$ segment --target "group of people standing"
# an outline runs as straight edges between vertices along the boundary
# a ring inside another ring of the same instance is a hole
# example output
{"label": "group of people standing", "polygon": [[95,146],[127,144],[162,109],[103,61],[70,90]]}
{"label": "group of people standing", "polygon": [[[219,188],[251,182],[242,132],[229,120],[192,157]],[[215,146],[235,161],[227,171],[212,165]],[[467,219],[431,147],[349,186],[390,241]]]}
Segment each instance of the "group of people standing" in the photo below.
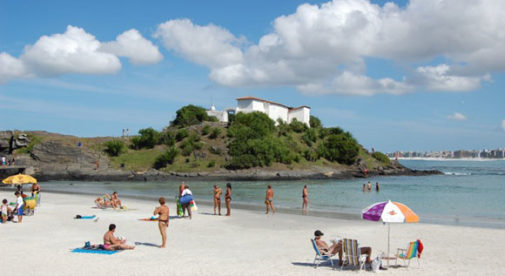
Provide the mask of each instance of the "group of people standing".
{"label": "group of people standing", "polygon": [[[212,187],[214,187],[213,191],[214,211],[214,215],[216,215],[216,208],[218,212],[218,215],[221,215],[221,196],[223,192],[223,190],[218,186],[220,185],[216,184]],[[226,183],[225,203],[227,210],[226,216],[230,216],[231,214],[231,202],[232,188],[230,183]]]}
{"label": "group of people standing", "polygon": [[[362,189],[363,192],[371,192],[372,188],[372,184],[369,180],[368,183],[369,184],[363,184]],[[376,192],[379,192],[380,190],[379,182],[376,182],[375,187]]]}

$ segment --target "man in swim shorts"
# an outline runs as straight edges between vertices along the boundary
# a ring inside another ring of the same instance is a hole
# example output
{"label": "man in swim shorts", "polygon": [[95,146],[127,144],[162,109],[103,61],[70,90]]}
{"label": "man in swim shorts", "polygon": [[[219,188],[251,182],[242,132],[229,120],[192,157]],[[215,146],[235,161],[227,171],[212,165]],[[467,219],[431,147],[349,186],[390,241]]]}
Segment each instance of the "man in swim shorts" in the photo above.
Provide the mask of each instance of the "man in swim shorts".
{"label": "man in swim shorts", "polygon": [[216,184],[215,183],[213,192],[214,196],[213,201],[214,199],[214,215],[216,215],[216,207],[218,210],[219,215],[221,215],[221,199],[222,189]]}
{"label": "man in swim shorts", "polygon": [[155,216],[159,214],[158,224],[160,233],[162,237],[162,243],[160,247],[161,248],[165,248],[166,244],[166,231],[169,225],[169,210],[168,206],[165,205],[165,198],[160,196],[159,200],[160,206],[155,209],[154,214]]}
{"label": "man in swim shorts", "polygon": [[116,228],[116,224],[110,224],[109,227],[109,231],[105,233],[103,238],[104,242],[104,249],[109,251],[120,250],[134,249],[135,247],[136,246],[131,246],[126,244],[126,240],[120,240],[115,237],[114,234]]}
{"label": "man in swim shorts", "polygon": [[275,214],[275,209],[273,203],[274,192],[271,186],[272,185],[268,185],[268,189],[267,187],[265,202],[266,206],[266,214],[270,213],[269,212],[269,208],[273,209],[272,210],[272,213]]}

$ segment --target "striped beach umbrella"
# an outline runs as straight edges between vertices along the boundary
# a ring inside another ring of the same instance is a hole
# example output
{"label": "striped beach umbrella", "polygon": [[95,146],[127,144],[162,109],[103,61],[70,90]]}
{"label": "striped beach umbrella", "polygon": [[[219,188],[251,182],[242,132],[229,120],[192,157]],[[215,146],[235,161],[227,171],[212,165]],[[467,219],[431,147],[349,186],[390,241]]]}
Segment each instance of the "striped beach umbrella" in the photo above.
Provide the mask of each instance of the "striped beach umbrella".
{"label": "striped beach umbrella", "polygon": [[381,202],[375,203],[362,210],[362,219],[374,221],[381,221],[388,224],[388,256],[387,261],[389,267],[390,240],[390,223],[415,223],[419,221],[418,215],[413,212],[410,208],[403,204],[398,202],[394,202],[390,201],[385,202]]}

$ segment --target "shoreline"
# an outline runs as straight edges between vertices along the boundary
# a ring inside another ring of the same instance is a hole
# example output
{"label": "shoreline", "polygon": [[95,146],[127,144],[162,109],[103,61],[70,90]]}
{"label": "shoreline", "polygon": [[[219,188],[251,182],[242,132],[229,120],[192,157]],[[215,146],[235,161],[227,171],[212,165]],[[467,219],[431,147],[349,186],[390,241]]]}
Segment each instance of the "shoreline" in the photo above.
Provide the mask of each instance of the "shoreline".
{"label": "shoreline", "polygon": [[[442,225],[461,227],[484,228],[491,229],[505,229],[505,220],[493,218],[472,217],[450,216],[440,216],[426,215],[421,217],[419,224]],[[277,213],[299,216],[307,216],[321,218],[341,220],[359,221],[363,221],[358,213],[351,213],[332,211],[326,211],[319,209],[313,209],[309,208],[307,215],[301,215],[301,208],[276,207]],[[239,210],[259,212],[261,214],[265,209],[264,205],[259,203],[258,204],[247,202],[232,202],[232,210],[237,209]],[[66,195],[80,195],[97,197],[103,195],[99,193],[80,191],[75,192],[61,191],[46,188],[43,193]],[[121,195],[120,198],[129,199],[152,203],[157,201],[158,196],[140,195]],[[210,200],[200,199],[196,198],[198,206],[203,206],[213,208],[213,202]],[[165,197],[170,209],[177,203],[173,198]],[[1,187],[0,191],[15,191],[13,189]],[[222,210],[226,210],[225,204],[222,202]]]}

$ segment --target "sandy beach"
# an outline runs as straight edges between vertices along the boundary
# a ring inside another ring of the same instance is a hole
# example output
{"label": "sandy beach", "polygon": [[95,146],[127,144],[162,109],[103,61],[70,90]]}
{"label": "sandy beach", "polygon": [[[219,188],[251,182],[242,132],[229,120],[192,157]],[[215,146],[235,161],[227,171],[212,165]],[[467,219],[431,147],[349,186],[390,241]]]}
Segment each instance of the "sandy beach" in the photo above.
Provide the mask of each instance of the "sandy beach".
{"label": "sandy beach", "polygon": [[[125,211],[100,210],[93,207],[94,196],[44,193],[41,205],[33,216],[26,216],[21,224],[9,222],[0,226],[1,275],[340,275],[373,274],[369,271],[340,271],[324,265],[316,269],[312,265],[314,253],[310,243],[314,230],[319,229],[325,233],[324,240],[339,237],[357,238],[361,246],[372,246],[373,257],[387,249],[387,227],[381,224],[365,221],[334,219],[287,214],[266,215],[262,212],[234,209],[231,217],[214,216],[211,206],[200,205],[192,220],[175,218],[175,203],[169,202],[171,217],[166,249],[157,248],[161,241],[156,222],[145,222],[138,219],[149,217],[158,202],[128,199],[122,201],[130,209]],[[497,229],[436,225],[419,223],[395,225],[391,227],[391,248],[405,247],[410,240],[421,239],[425,247],[419,267],[414,259],[409,268],[392,268],[378,273],[385,275],[504,275],[505,267],[500,257],[505,244],[505,230]],[[133,250],[109,255],[70,253],[72,249],[83,246],[84,242],[102,243],[102,238],[110,222],[117,225],[116,234],[127,238],[129,243],[141,243]],[[72,219],[77,214],[99,216],[99,221]],[[11,191],[1,191],[0,197],[15,201]]]}

